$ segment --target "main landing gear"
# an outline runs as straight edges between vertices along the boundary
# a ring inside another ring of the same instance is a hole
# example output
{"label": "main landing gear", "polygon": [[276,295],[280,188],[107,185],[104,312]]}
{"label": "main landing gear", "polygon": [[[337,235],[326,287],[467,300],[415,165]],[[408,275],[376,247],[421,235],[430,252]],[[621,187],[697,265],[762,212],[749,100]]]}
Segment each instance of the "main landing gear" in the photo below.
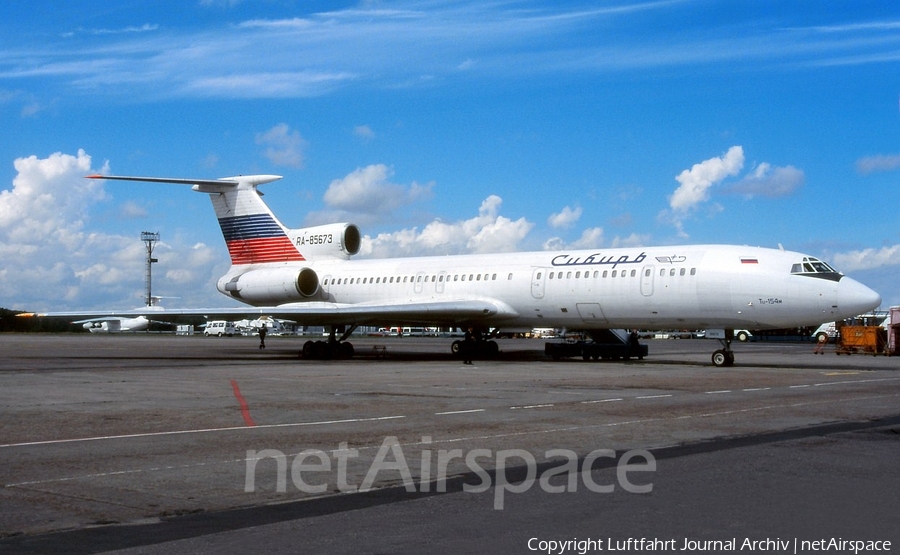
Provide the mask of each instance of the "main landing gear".
{"label": "main landing gear", "polygon": [[[453,355],[462,358],[468,358],[472,357],[481,358],[492,358],[499,354],[499,347],[496,341],[489,339],[485,339],[485,334],[480,330],[474,330],[466,335],[466,340],[454,340],[451,345],[451,351]],[[466,352],[467,348],[470,351]]]}
{"label": "main landing gear", "polygon": [[731,343],[733,339],[734,331],[732,330],[725,330],[725,337],[717,339],[723,347],[723,349],[716,350],[712,355],[712,362],[715,367],[731,367],[734,363],[734,354],[731,348]]}
{"label": "main landing gear", "polygon": [[315,360],[344,359],[352,358],[355,352],[352,343],[346,340],[357,326],[353,325],[344,331],[340,339],[336,339],[336,335],[337,327],[332,327],[327,341],[314,341],[310,340],[305,342],[299,354],[300,358]]}

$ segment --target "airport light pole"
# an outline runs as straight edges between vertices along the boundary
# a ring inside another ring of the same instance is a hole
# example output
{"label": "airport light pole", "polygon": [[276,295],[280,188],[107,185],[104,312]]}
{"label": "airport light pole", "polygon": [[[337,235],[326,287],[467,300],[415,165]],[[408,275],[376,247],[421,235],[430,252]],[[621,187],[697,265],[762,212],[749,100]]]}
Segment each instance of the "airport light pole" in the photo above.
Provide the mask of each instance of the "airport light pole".
{"label": "airport light pole", "polygon": [[147,255],[145,275],[146,283],[146,306],[153,306],[152,292],[151,289],[152,263],[158,262],[158,260],[152,257],[153,250],[155,243],[159,241],[160,235],[158,232],[141,232],[141,240],[145,242],[147,251]]}

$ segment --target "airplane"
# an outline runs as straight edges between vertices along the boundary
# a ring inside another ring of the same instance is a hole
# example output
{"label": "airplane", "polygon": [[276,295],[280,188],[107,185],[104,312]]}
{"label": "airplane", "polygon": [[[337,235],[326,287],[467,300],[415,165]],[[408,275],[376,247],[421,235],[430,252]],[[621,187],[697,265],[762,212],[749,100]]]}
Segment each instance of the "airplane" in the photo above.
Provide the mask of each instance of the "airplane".
{"label": "airplane", "polygon": [[[691,245],[371,259],[354,259],[361,246],[361,230],[353,223],[336,223],[290,230],[279,221],[261,197],[258,186],[281,179],[278,175],[250,175],[210,179],[90,175],[86,178],[191,185],[193,190],[209,195],[231,259],[231,268],[217,281],[217,290],[247,307],[165,310],[165,317],[195,316],[231,320],[264,316],[294,320],[305,325],[331,326],[329,341],[307,342],[300,354],[306,358],[353,357],[353,345],[346,340],[358,326],[391,324],[475,328],[477,336],[494,334],[500,329],[563,328],[600,334],[611,328],[659,329],[705,329],[722,344],[712,355],[712,364],[720,368],[735,363],[731,343],[735,329],[775,329],[810,325],[838,320],[872,310],[882,302],[879,294],[810,255],[779,249],[731,245]],[[496,342],[479,339],[489,354],[497,350]],[[49,313],[45,316],[87,315],[83,313]],[[451,347],[458,352],[458,340]]]}
{"label": "airplane", "polygon": [[109,316],[73,321],[72,324],[83,324],[83,327],[92,333],[111,333],[141,331],[146,330],[149,326],[150,322],[143,314],[133,318],[117,316]]}
{"label": "airplane", "polygon": [[157,302],[164,297],[152,296],[150,304],[143,307],[134,309],[135,315],[130,317],[127,315],[107,315],[74,321],[73,324],[83,324],[83,328],[92,333],[112,333],[142,331],[147,330],[151,322],[147,317],[148,314],[158,314],[165,311]]}

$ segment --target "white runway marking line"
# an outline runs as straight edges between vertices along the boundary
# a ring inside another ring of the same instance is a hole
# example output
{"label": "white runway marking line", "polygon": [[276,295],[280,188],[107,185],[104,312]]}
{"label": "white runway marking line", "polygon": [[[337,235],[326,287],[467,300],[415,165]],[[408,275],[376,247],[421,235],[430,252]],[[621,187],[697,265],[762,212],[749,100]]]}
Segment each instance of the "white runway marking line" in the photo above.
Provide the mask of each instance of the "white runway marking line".
{"label": "white runway marking line", "polygon": [[654,395],[640,396],[634,397],[637,399],[652,399],[663,398],[672,397],[675,395],[671,394],[662,394],[658,395]]}
{"label": "white runway marking line", "polygon": [[731,390],[719,390],[715,391],[710,391],[704,392],[707,394],[725,394],[730,393],[733,391]]}
{"label": "white runway marking line", "polygon": [[764,391],[772,389],[769,387],[763,387],[761,388],[746,388],[741,391],[747,392]]}
{"label": "white runway marking line", "polygon": [[540,408],[554,407],[554,404],[536,404],[534,405],[518,406],[514,406],[510,407],[510,410],[531,409]]}
{"label": "white runway marking line", "polygon": [[127,439],[173,435],[178,435],[230,431],[293,427],[380,421],[407,418],[404,415],[321,421],[275,424],[216,428],[212,428],[141,433],[66,439],[51,440],[5,444],[0,445],[0,448],[20,447],[83,442],[118,439]]}
{"label": "white runway marking line", "polygon": [[879,379],[856,380],[850,380],[834,382],[826,382],[813,384],[814,387],[827,386],[834,385],[857,384],[872,383],[876,382],[889,381],[893,381],[900,380],[900,378],[877,378]]}
{"label": "white runway marking line", "polygon": [[483,412],[487,409],[470,409],[468,410],[464,410],[450,411],[434,413],[436,415],[448,415],[463,414]]}
{"label": "white runway marking line", "polygon": [[625,399],[621,398],[612,398],[608,399],[604,399],[587,401],[583,401],[580,403],[585,404],[593,404],[600,403],[613,402],[622,401]]}

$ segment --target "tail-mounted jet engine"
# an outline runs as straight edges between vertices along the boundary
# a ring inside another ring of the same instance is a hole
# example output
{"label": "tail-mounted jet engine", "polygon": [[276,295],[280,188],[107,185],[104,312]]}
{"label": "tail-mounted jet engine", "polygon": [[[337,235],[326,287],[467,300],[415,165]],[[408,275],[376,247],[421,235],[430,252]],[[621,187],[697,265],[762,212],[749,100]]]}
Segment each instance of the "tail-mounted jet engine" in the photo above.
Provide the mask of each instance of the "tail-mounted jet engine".
{"label": "tail-mounted jet engine", "polygon": [[359,252],[361,244],[361,234],[359,229],[355,224],[347,223],[337,223],[305,228],[289,230],[288,234],[297,250],[307,259],[336,258],[348,259]]}
{"label": "tail-mounted jet engine", "polygon": [[247,303],[259,306],[272,305],[309,300],[315,297],[320,291],[318,274],[310,268],[299,269],[295,267],[273,268],[251,270],[233,277],[226,276],[220,279],[217,285],[218,291]]}

